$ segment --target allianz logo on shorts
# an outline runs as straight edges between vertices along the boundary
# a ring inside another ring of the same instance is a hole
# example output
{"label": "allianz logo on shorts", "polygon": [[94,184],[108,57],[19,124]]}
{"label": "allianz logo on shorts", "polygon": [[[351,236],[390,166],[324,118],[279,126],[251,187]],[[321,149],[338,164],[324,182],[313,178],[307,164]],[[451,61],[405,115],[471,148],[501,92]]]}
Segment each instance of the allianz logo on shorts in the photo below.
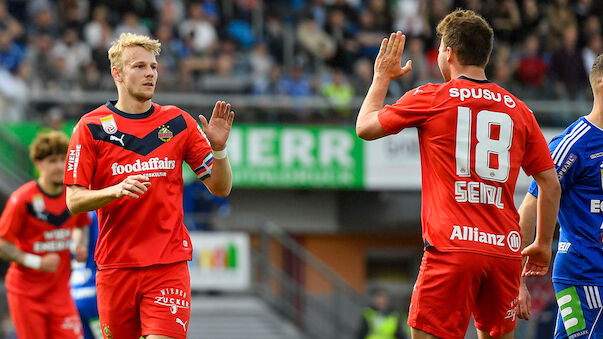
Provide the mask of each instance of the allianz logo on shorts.
{"label": "allianz logo on shorts", "polygon": [[186,309],[190,308],[190,302],[186,300],[187,293],[180,289],[172,288],[165,288],[160,290],[162,296],[156,296],[154,303],[164,306],[169,307],[172,314],[176,314],[179,308],[183,308]]}
{"label": "allianz logo on shorts", "polygon": [[148,161],[142,161],[138,158],[134,163],[121,165],[116,162],[111,165],[112,175],[117,175],[127,173],[147,171],[155,170],[168,169],[174,169],[176,166],[176,160],[169,160],[166,156],[163,160],[158,157],[154,157],[149,159]]}
{"label": "allianz logo on shorts", "polygon": [[515,252],[519,251],[521,244],[521,237],[518,231],[511,231],[507,236],[503,235],[480,231],[478,227],[462,226],[454,225],[450,238],[450,240],[456,240],[469,241],[481,243],[503,247],[507,245],[511,251]]}

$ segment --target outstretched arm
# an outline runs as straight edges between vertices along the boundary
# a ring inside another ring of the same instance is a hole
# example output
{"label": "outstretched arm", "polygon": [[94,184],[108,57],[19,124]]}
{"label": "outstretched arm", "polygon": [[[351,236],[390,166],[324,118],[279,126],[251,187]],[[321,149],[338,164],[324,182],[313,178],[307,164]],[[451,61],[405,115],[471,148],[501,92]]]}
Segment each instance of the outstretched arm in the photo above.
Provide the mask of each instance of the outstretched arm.
{"label": "outstretched arm", "polygon": [[[537,210],[537,199],[535,196],[528,192],[519,208],[520,221],[519,221],[522,237],[522,249],[523,249],[533,242],[536,222]],[[519,308],[517,314],[519,318],[527,320],[529,319],[531,312],[531,297],[528,289],[526,285],[526,277],[521,276],[518,303]]]}
{"label": "outstretched arm", "polygon": [[375,62],[373,80],[361,107],[357,118],[356,127],[357,135],[361,138],[367,140],[372,140],[380,138],[387,135],[380,123],[377,114],[382,107],[391,81],[402,76],[407,73],[412,69],[410,59],[403,68],[400,66],[401,58],[404,48],[406,37],[400,32],[390,34],[390,39],[383,39],[378,55]]}

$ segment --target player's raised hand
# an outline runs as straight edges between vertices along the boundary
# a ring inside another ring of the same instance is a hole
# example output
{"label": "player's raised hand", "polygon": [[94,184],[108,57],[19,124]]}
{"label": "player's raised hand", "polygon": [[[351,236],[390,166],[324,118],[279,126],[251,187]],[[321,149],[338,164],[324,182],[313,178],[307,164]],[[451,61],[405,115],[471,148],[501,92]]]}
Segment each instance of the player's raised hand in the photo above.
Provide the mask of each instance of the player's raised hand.
{"label": "player's raised hand", "polygon": [[41,260],[40,269],[42,271],[51,273],[57,271],[60,262],[60,258],[58,254],[53,252],[54,253],[49,253],[42,256]]}
{"label": "player's raised hand", "polygon": [[121,198],[127,196],[133,198],[138,199],[140,195],[144,194],[148,189],[151,185],[148,177],[143,175],[130,175],[120,183],[114,186],[116,191],[114,196],[117,198]]}
{"label": "player's raised hand", "polygon": [[81,262],[85,262],[87,258],[88,254],[88,253],[87,249],[83,246],[78,244],[75,248],[75,257],[76,261]]}
{"label": "player's raised hand", "polygon": [[226,149],[226,144],[234,118],[234,111],[231,111],[231,105],[223,101],[218,101],[215,105],[209,123],[203,115],[198,115],[204,131],[214,151],[220,151]]}
{"label": "player's raised hand", "polygon": [[391,81],[404,75],[412,69],[412,62],[410,59],[403,68],[401,66],[401,59],[405,44],[406,36],[399,31],[395,33],[391,33],[389,40],[386,38],[382,41],[379,52],[374,65],[374,77],[384,77]]}
{"label": "player's raised hand", "polygon": [[543,245],[535,242],[525,248],[521,253],[527,259],[523,269],[522,276],[544,276],[548,271],[550,263],[551,255],[551,246]]}
{"label": "player's raised hand", "polygon": [[522,319],[529,320],[531,313],[531,296],[525,284],[523,277],[520,284],[518,302],[518,311],[517,316]]}

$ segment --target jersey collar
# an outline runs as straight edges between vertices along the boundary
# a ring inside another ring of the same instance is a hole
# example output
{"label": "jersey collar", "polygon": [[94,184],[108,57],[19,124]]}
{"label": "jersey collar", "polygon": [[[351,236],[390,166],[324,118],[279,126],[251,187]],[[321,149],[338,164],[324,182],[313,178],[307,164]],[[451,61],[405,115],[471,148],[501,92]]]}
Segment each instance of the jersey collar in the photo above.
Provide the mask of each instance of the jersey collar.
{"label": "jersey collar", "polygon": [[143,119],[148,117],[152,115],[154,111],[154,105],[152,104],[150,108],[146,112],[137,114],[133,114],[124,112],[116,108],[115,105],[117,103],[117,99],[113,101],[107,101],[106,106],[108,108],[115,113],[125,118],[132,119]]}
{"label": "jersey collar", "polygon": [[459,79],[468,80],[473,82],[480,83],[491,83],[491,81],[487,80],[480,80],[467,77],[463,75],[462,75],[457,78]]}
{"label": "jersey collar", "polygon": [[35,180],[36,185],[39,191],[44,195],[50,198],[56,198],[62,195],[65,188],[63,186],[63,190],[60,192],[56,194],[50,194],[43,190],[41,186],[40,185],[38,180]]}

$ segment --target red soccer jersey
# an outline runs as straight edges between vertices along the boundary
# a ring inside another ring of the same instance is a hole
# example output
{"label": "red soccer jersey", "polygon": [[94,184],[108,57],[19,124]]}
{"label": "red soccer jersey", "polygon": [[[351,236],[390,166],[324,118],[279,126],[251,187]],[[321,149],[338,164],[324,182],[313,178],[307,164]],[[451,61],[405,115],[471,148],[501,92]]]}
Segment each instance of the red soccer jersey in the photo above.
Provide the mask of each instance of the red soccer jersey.
{"label": "red soccer jersey", "polygon": [[95,259],[99,269],[148,266],[190,260],[192,256],[192,245],[188,232],[183,223],[182,195],[183,191],[182,165],[185,160],[203,180],[210,175],[213,159],[209,142],[194,119],[188,114],[175,106],[161,106],[153,103],[149,111],[139,114],[130,114],[120,111],[110,101],[106,104],[83,116],[75,127],[70,143],[64,182],[68,185],[80,185],[91,190],[99,190],[119,183],[130,175],[143,174],[150,178],[151,187],[137,199],[126,197],[114,200],[98,210],[99,224],[99,236],[95,253]]}
{"label": "red soccer jersey", "polygon": [[442,251],[465,251],[505,257],[520,258],[521,235],[518,222],[519,218],[513,199],[515,186],[520,166],[528,176],[554,167],[546,142],[532,113],[524,103],[494,83],[461,77],[442,84],[428,84],[409,91],[393,105],[388,105],[379,112],[378,118],[386,132],[394,134],[407,127],[416,127],[418,131],[421,157],[422,183],[422,228],[424,241]]}
{"label": "red soccer jersey", "polygon": [[55,252],[61,257],[57,272],[47,273],[22,266],[13,262],[8,270],[6,278],[6,286],[9,292],[39,298],[54,297],[58,298],[69,297],[70,288],[69,283],[71,268],[71,260],[70,247],[72,231],[74,227],[86,226],[90,224],[90,219],[86,213],[79,214],[72,216],[67,208],[65,200],[65,189],[60,195],[50,196],[41,191],[35,180],[27,183],[11,194],[0,219],[0,237],[14,244],[22,251],[42,256],[50,252]]}

